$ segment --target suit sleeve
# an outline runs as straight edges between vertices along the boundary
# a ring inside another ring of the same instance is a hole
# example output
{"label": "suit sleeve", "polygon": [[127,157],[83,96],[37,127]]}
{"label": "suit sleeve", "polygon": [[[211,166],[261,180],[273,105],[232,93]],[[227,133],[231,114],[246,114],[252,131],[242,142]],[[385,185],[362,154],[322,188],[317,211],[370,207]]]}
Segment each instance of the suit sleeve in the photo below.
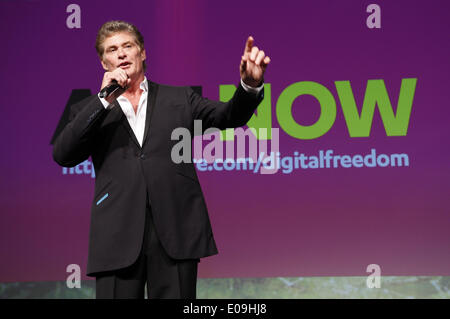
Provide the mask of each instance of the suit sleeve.
{"label": "suit sleeve", "polygon": [[72,167],[86,160],[91,154],[95,130],[99,119],[107,112],[97,95],[93,95],[78,103],[71,106],[69,118],[69,122],[56,139],[53,148],[53,159],[60,165],[66,167]]}
{"label": "suit sleeve", "polygon": [[194,120],[202,120],[202,129],[205,130],[211,127],[219,128],[221,130],[228,128],[236,128],[244,125],[249,121],[257,107],[263,99],[263,90],[258,94],[246,92],[243,87],[239,85],[230,101],[224,102],[213,101],[202,97],[196,93],[189,86],[187,89],[187,93],[189,104],[191,105],[193,117]]}

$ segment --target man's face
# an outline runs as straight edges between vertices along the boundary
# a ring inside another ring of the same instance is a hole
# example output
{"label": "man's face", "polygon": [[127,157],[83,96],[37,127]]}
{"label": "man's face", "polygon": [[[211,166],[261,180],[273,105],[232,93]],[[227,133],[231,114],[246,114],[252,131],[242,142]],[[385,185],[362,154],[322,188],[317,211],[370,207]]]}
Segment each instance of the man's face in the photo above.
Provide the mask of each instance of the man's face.
{"label": "man's face", "polygon": [[145,50],[141,50],[137,44],[134,37],[129,32],[119,32],[105,39],[103,44],[104,48],[103,58],[101,62],[105,71],[112,71],[119,67],[124,69],[130,78],[137,76],[144,73],[143,62],[146,58]]}

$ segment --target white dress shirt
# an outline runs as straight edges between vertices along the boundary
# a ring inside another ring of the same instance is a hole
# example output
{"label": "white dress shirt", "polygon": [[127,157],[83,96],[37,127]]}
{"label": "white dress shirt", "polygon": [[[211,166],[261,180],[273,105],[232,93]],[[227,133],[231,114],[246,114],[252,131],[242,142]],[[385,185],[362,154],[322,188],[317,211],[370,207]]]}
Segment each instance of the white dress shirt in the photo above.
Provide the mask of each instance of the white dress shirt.
{"label": "white dress shirt", "polygon": [[[142,147],[143,139],[144,135],[147,106],[148,94],[148,84],[147,79],[144,75],[144,80],[140,84],[140,89],[143,90],[138,105],[136,114],[131,103],[127,98],[122,95],[117,98],[117,101],[122,109],[123,112],[126,116],[130,126],[132,129],[141,147]],[[247,85],[241,80],[241,84],[246,91],[251,93],[258,94],[263,88],[264,84],[256,88]],[[99,98],[105,108],[108,109],[112,108],[115,104],[111,104],[103,98]]]}

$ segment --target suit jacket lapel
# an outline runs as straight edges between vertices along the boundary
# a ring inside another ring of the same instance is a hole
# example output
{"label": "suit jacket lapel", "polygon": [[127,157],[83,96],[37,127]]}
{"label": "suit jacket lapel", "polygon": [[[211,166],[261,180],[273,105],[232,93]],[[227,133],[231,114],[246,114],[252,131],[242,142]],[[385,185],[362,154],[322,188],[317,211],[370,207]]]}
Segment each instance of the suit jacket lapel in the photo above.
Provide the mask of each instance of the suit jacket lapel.
{"label": "suit jacket lapel", "polygon": [[154,109],[155,109],[156,105],[156,97],[158,93],[158,90],[159,86],[155,83],[151,81],[148,81],[148,92],[147,105],[146,116],[145,125],[144,136],[142,145],[144,146],[147,139],[149,129]]}
{"label": "suit jacket lapel", "polygon": [[128,132],[134,143],[140,148],[142,148],[141,147],[130,125],[129,124],[128,120],[123,112],[123,111],[116,99],[113,103],[115,104],[114,107],[119,109],[121,114],[121,121],[125,128]]}
{"label": "suit jacket lapel", "polygon": [[[153,111],[156,105],[156,98],[158,91],[158,86],[155,82],[148,81],[148,92],[147,105],[145,125],[144,136],[142,146],[143,147],[147,139],[149,129]],[[139,148],[141,147],[126,117],[116,99],[113,103],[115,104],[114,108],[115,107],[119,108],[121,113],[122,117],[121,121],[124,126],[130,135],[132,139]]]}

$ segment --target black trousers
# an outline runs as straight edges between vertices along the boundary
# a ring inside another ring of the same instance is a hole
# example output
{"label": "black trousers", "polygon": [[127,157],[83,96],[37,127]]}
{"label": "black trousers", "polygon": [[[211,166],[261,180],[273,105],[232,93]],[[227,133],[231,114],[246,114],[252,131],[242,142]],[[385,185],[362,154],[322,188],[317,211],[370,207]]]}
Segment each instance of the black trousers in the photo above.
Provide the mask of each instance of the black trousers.
{"label": "black trousers", "polygon": [[146,285],[148,298],[155,299],[196,299],[196,293],[197,271],[199,259],[176,260],[169,257],[163,248],[158,238],[154,225],[152,215],[151,208],[147,205],[144,237],[141,252],[137,260],[133,265],[119,270],[104,272],[100,274],[96,277],[96,299],[143,299]]}

